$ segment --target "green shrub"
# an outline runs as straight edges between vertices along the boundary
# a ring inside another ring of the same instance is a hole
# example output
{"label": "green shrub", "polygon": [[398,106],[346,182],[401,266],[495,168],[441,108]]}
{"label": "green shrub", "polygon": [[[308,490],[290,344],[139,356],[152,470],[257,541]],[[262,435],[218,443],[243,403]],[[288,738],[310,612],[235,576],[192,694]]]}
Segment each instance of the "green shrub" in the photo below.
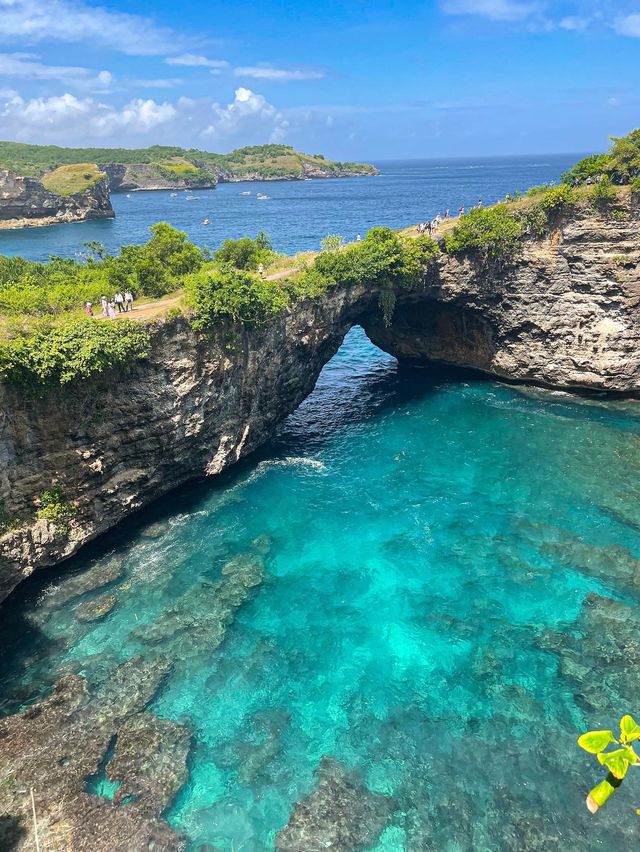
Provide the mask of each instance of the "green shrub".
{"label": "green shrub", "polygon": [[277,255],[272,249],[271,243],[268,236],[261,231],[254,240],[248,237],[237,239],[226,239],[214,254],[214,261],[220,265],[231,264],[236,270],[249,270],[254,271],[258,269],[259,263],[266,267]]}
{"label": "green shrub", "polygon": [[640,195],[640,176],[632,180],[630,184],[631,193],[634,195]]}
{"label": "green shrub", "polygon": [[116,323],[103,322],[87,319],[69,320],[53,326],[39,325],[27,332],[0,343],[0,379],[29,387],[57,384],[66,384],[74,380],[86,378],[109,369],[124,368],[132,361],[146,356],[150,340],[149,332],[140,324],[131,320],[123,320]]}
{"label": "green shrub", "polygon": [[321,249],[326,252],[339,250],[343,248],[345,244],[345,239],[340,235],[334,234],[330,234],[321,239]]}
{"label": "green shrub", "polygon": [[594,179],[600,175],[608,172],[610,168],[610,159],[608,154],[597,154],[586,157],[580,161],[561,177],[562,182],[571,185],[582,184],[588,179]]}
{"label": "green shrub", "polygon": [[606,175],[601,178],[602,179],[590,188],[588,197],[592,204],[599,209],[605,208],[615,200],[617,196],[616,190],[609,177]]}
{"label": "green shrub", "polygon": [[5,507],[4,501],[0,499],[0,535],[19,526],[20,524],[20,519],[14,515],[10,514]]}
{"label": "green shrub", "polygon": [[43,491],[39,498],[40,508],[37,512],[37,517],[53,523],[58,531],[65,532],[68,530],[68,522],[74,513],[72,505],[65,500],[60,486],[54,486],[50,489]]}
{"label": "green shrub", "polygon": [[194,312],[193,327],[200,330],[209,331],[218,324],[221,317],[253,326],[260,325],[285,308],[289,302],[289,296],[278,281],[268,281],[244,271],[235,269],[228,263],[226,266],[203,269],[189,276],[185,283],[185,290],[188,302]]}
{"label": "green shrub", "polygon": [[470,252],[480,254],[492,260],[501,260],[511,258],[518,248],[523,231],[522,225],[518,218],[508,210],[507,206],[502,204],[495,207],[474,209],[462,216],[451,232],[445,233],[445,246],[448,253],[455,254]]}
{"label": "green shrub", "polygon": [[546,213],[551,216],[558,215],[568,211],[576,206],[578,198],[576,191],[571,187],[566,184],[560,184],[559,186],[549,189],[537,202]]}

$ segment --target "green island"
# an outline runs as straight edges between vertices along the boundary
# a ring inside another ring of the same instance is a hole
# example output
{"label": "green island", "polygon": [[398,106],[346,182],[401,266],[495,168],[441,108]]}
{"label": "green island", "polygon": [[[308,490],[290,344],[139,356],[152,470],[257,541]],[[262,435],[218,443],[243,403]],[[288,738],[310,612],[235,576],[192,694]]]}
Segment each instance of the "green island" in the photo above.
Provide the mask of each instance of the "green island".
{"label": "green island", "polygon": [[248,179],[264,179],[318,177],[377,174],[377,170],[373,165],[329,160],[320,154],[304,154],[284,144],[270,144],[244,147],[225,154],[210,153],[202,150],[156,145],[141,149],[115,148],[70,148],[51,145],[36,145],[0,140],[0,168],[22,176],[40,178],[62,167],[90,164],[96,166],[119,165],[126,166],[135,175],[136,167],[145,166],[144,175],[172,181],[184,180],[193,185]]}
{"label": "green island", "polygon": [[[592,171],[593,156],[579,162],[557,186],[534,187],[491,207],[473,209],[460,217],[443,222],[436,240],[411,227],[398,233],[386,228],[373,228],[362,241],[341,247],[341,237],[328,236],[320,253],[304,253],[292,258],[274,253],[267,235],[225,241],[215,253],[188,242],[186,234],[162,222],[151,227],[151,239],[145,244],[123,246],[118,254],[111,257],[99,243],[89,243],[84,260],[53,257],[46,264],[0,255],[0,379],[32,388],[68,383],[146,356],[155,323],[166,316],[184,314],[195,329],[205,333],[224,323],[254,327],[268,322],[294,302],[319,296],[334,286],[360,284],[385,287],[379,303],[387,325],[393,313],[396,287],[415,287],[442,253],[495,266],[513,261],[526,239],[539,239],[556,228],[563,218],[579,209],[594,210],[613,218],[626,216],[618,202],[640,195],[640,131],[636,130],[622,139],[614,139],[611,153],[599,156],[599,171]],[[99,304],[102,295],[127,290],[150,304],[115,323],[84,315],[85,303]]]}

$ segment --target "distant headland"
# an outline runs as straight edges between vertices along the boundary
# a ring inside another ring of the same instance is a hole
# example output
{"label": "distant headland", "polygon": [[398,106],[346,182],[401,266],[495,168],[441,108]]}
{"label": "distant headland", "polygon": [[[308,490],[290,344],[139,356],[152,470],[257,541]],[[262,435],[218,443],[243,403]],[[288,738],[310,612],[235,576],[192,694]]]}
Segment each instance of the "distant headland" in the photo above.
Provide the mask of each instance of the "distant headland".
{"label": "distant headland", "polygon": [[100,218],[112,218],[114,214],[109,193],[121,191],[213,188],[220,182],[237,182],[251,180],[302,180],[376,175],[379,171],[371,164],[327,160],[323,155],[302,153],[289,146],[277,144],[244,147],[223,155],[199,150],[157,145],[142,149],[110,148],[69,148],[0,141],[0,228],[16,228]]}

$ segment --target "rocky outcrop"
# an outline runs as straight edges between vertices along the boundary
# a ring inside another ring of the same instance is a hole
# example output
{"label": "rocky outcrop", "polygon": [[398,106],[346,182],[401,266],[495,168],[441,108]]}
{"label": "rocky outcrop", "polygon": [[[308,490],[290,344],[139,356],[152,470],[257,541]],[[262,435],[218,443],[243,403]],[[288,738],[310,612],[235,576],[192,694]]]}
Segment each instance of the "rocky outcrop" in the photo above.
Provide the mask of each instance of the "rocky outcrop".
{"label": "rocky outcrop", "polygon": [[92,219],[113,218],[115,214],[111,204],[107,180],[98,180],[83,192],[64,196],[48,191],[38,179],[27,177],[18,177],[5,170],[0,170],[0,228],[19,228],[69,222],[76,222]]}
{"label": "rocky outcrop", "polygon": [[290,173],[267,174],[260,170],[247,170],[240,173],[221,167],[217,167],[218,179],[220,183],[229,182],[234,183],[248,181],[289,181],[334,178],[361,177],[371,177],[379,174],[379,170],[373,166],[364,165],[360,168],[341,168],[339,164],[330,163],[324,168],[310,162],[302,162],[299,169],[292,169]]}
{"label": "rocky outcrop", "polygon": [[471,256],[460,260],[445,256],[430,274],[422,291],[400,301],[390,327],[370,326],[366,329],[373,342],[399,359],[420,364],[438,363],[473,368],[497,377],[571,389],[603,390],[635,395],[640,392],[640,210],[624,205],[604,216],[582,209],[542,240],[525,242],[522,252],[507,264],[481,265]]}
{"label": "rocky outcrop", "polygon": [[[476,257],[457,258],[443,255],[428,269],[420,287],[399,290],[391,325],[383,325],[379,290],[362,285],[332,287],[320,298],[301,301],[267,325],[251,330],[223,325],[209,338],[195,332],[184,317],[161,323],[155,329],[149,357],[123,374],[106,374],[74,387],[58,388],[38,397],[27,397],[11,385],[0,386],[0,496],[6,513],[24,520],[23,525],[0,538],[0,600],[36,568],[57,563],[128,515],[190,479],[217,474],[268,440],[278,425],[310,393],[324,364],[335,354],[349,328],[360,323],[375,343],[403,360],[426,365],[436,363],[470,367],[496,377],[572,389],[584,389],[640,395],[640,300],[638,210],[627,207],[607,216],[582,211],[542,240],[525,243],[522,252],[506,264],[486,264]],[[58,484],[75,514],[62,528],[35,516],[40,493]]]}
{"label": "rocky outcrop", "polygon": [[177,174],[169,176],[156,164],[152,163],[126,164],[115,163],[98,166],[107,176],[109,187],[112,192],[120,192],[142,190],[172,190],[195,189],[214,189],[218,182],[216,174],[210,171],[203,174],[186,175],[182,177]]}
{"label": "rocky outcrop", "polygon": [[350,773],[335,760],[325,755],[317,770],[318,784],[307,798],[297,804],[289,822],[276,836],[275,849],[279,852],[322,852],[328,848],[345,852],[369,849],[381,833],[394,809],[393,801],[387,796],[370,792],[355,773]]}
{"label": "rocky outcrop", "polygon": [[[190,733],[182,725],[158,719],[144,710],[161,687],[170,667],[165,660],[145,661],[138,657],[121,664],[95,693],[90,692],[84,679],[76,675],[63,675],[46,699],[22,712],[0,720],[3,779],[0,789],[0,849],[30,850],[35,848],[34,816],[42,849],[71,849],[85,852],[129,852],[133,849],[154,849],[160,852],[178,852],[186,847],[183,839],[173,831],[161,814],[186,778]],[[106,777],[117,778],[119,795],[112,801],[88,791],[90,779],[105,772],[103,767],[115,742],[115,753],[106,766]]]}

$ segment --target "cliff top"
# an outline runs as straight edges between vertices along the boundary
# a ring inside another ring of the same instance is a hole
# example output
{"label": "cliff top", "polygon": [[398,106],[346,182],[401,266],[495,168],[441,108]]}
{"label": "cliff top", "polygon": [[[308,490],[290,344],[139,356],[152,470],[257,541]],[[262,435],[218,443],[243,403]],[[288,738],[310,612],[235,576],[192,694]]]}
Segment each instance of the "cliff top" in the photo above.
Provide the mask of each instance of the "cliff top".
{"label": "cliff top", "polygon": [[76,164],[60,166],[42,177],[42,185],[49,191],[62,196],[67,196],[83,192],[100,180],[104,179],[104,174],[92,163],[80,163]]}

